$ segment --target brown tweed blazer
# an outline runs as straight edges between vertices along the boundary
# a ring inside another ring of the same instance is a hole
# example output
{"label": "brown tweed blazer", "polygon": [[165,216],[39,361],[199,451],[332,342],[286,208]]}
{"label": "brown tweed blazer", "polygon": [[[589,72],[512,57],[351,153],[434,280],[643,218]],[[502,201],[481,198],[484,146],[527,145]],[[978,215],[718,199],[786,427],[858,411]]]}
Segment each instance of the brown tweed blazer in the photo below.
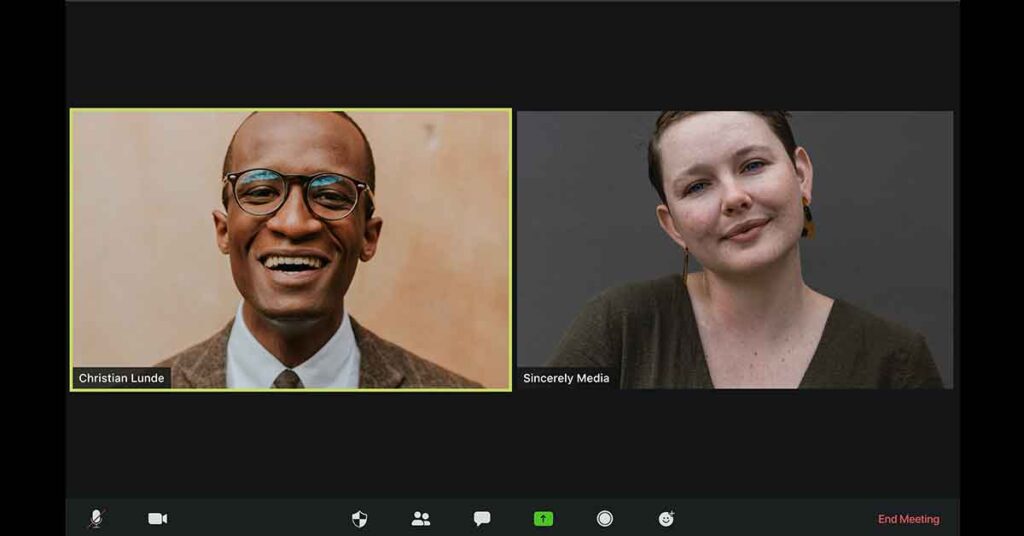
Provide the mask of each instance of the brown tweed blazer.
{"label": "brown tweed blazer", "polygon": [[[359,388],[480,388],[482,385],[443,368],[377,336],[350,317],[355,337],[361,356],[359,375]],[[233,318],[222,330],[210,338],[158,363],[156,367],[170,367],[172,388],[226,388],[227,345],[233,323]]]}

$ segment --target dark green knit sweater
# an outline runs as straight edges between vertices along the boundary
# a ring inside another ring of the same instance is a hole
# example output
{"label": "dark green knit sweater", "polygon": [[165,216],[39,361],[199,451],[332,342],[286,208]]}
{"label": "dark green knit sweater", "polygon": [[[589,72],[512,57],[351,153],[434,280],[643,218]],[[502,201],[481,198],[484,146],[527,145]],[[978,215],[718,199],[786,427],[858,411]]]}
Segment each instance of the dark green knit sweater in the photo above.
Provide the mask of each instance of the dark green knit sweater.
{"label": "dark green knit sweater", "polygon": [[[607,290],[588,303],[562,338],[550,365],[562,367],[614,367],[620,370],[620,385],[624,388],[713,388],[691,302],[680,275],[671,275],[656,280],[625,285]],[[943,388],[942,381],[923,336],[838,299],[833,305],[816,351],[800,384],[800,388]]]}

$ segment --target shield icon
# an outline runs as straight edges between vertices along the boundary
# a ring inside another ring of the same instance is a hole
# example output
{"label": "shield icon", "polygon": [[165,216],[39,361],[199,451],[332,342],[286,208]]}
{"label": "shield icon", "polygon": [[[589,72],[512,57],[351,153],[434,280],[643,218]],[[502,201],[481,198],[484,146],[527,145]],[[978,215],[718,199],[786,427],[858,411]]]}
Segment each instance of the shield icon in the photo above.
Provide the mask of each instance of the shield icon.
{"label": "shield icon", "polygon": [[360,510],[352,514],[351,518],[353,525],[357,528],[363,528],[366,524],[368,520],[368,515]]}

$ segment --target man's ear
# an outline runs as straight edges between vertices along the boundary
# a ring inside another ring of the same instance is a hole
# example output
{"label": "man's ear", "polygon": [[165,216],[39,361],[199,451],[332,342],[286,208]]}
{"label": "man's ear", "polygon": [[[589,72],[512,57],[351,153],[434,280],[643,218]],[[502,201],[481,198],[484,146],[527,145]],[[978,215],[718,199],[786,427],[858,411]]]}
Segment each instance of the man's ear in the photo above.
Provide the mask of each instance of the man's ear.
{"label": "man's ear", "polygon": [[218,210],[214,210],[212,214],[215,228],[216,240],[218,248],[225,255],[229,253],[229,238],[227,220],[227,216],[225,212]]}
{"label": "man's ear", "polygon": [[360,259],[364,262],[371,260],[375,254],[382,228],[383,221],[381,217],[376,216],[369,219],[366,223],[364,230],[364,239],[360,255]]}
{"label": "man's ear", "polygon": [[794,165],[800,185],[802,195],[810,204],[811,200],[813,180],[813,167],[808,152],[802,147],[798,147],[794,154]]}
{"label": "man's ear", "polygon": [[687,248],[685,241],[676,228],[670,212],[668,208],[665,204],[659,204],[656,209],[657,216],[659,223],[663,230],[670,238],[684,249]]}

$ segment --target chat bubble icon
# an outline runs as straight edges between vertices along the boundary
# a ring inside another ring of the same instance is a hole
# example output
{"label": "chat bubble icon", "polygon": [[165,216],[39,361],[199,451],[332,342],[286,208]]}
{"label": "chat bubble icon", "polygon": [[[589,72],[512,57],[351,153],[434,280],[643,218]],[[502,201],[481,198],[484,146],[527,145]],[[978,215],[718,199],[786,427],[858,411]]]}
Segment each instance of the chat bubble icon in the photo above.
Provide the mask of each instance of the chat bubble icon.
{"label": "chat bubble icon", "polygon": [[479,527],[484,524],[489,524],[491,521],[491,513],[488,511],[476,511],[473,515],[473,520],[477,527]]}

